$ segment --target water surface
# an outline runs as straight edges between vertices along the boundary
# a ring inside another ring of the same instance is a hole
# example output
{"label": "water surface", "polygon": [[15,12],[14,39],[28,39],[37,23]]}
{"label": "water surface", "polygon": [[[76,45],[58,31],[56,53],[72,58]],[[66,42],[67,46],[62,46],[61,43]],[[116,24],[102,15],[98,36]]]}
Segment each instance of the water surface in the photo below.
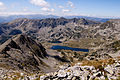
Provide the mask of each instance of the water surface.
{"label": "water surface", "polygon": [[55,45],[51,47],[51,49],[56,50],[62,50],[62,49],[66,50],[79,51],[85,52],[89,52],[89,49],[87,49],[75,48],[65,46]]}
{"label": "water surface", "polygon": [[60,41],[47,41],[50,43],[63,43]]}

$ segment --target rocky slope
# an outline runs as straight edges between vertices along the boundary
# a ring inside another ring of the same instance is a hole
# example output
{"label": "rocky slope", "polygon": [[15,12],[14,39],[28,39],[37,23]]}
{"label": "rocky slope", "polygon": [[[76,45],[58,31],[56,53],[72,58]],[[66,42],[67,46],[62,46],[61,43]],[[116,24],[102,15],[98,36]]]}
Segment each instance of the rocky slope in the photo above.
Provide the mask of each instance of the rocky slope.
{"label": "rocky slope", "polygon": [[91,59],[105,59],[106,57],[106,59],[111,57],[115,58],[119,56],[120,54],[120,47],[119,49],[120,45],[120,36],[119,38],[120,34],[120,27],[119,29],[120,24],[120,20],[118,18],[117,20],[113,20],[107,21],[107,22],[102,24],[98,27],[97,27],[92,31],[95,32],[94,36],[101,36],[101,39],[105,40],[105,42],[101,44],[97,47],[91,48],[95,51],[91,53],[88,57]]}
{"label": "rocky slope", "polygon": [[95,63],[90,64],[91,62],[90,60],[86,65],[82,65],[86,63],[85,62],[81,63],[78,63],[72,66],[68,65],[70,66],[64,65],[65,66],[60,66],[60,69],[58,71],[45,74],[40,75],[42,74],[27,75],[23,73],[21,73],[18,75],[15,74],[10,77],[11,76],[6,76],[5,75],[6,79],[10,80],[15,79],[22,80],[20,79],[27,80],[120,80],[120,61],[117,59],[113,59],[115,60],[109,59],[111,60],[107,60],[107,62],[103,61],[105,62],[99,62],[99,61],[94,64]]}
{"label": "rocky slope", "polygon": [[19,70],[24,70],[29,72],[34,71],[40,70],[40,67],[45,66],[46,66],[41,59],[43,59],[47,57],[47,54],[44,47],[39,43],[36,42],[30,38],[25,35],[17,35],[10,39],[0,46],[0,65],[4,67],[2,68],[7,68]]}
{"label": "rocky slope", "polygon": [[119,80],[120,78],[119,72],[120,70],[120,62],[115,61],[117,62],[111,65],[103,66],[102,66],[97,69],[93,66],[82,66],[80,65],[81,63],[76,64],[75,66],[67,67],[66,66],[61,68],[59,71],[52,73],[51,73],[44,75],[40,76],[40,80],[45,80],[49,79],[53,80],[51,79],[60,80],[64,80],[62,79],[67,80],[113,80],[111,79],[115,80]]}

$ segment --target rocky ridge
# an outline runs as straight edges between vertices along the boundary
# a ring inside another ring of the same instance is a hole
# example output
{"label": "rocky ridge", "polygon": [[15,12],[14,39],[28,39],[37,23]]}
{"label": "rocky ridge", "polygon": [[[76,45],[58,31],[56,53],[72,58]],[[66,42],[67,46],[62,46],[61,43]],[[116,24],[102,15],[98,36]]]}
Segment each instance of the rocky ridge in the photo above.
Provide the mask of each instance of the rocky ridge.
{"label": "rocky ridge", "polygon": [[28,72],[33,72],[39,70],[40,70],[40,69],[43,65],[45,68],[45,66],[47,67],[41,59],[43,59],[47,58],[47,54],[44,47],[39,43],[35,42],[34,40],[29,37],[26,36],[28,35],[19,35],[15,36],[10,39],[0,46],[0,62],[1,68],[3,65],[3,68],[9,69],[20,70]]}

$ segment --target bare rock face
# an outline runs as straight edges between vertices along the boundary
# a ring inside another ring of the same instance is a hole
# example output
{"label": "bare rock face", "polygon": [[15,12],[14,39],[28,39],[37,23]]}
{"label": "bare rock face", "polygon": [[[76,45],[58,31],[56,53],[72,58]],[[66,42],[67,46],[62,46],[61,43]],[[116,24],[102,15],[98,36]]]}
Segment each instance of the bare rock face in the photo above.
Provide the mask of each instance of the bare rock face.
{"label": "bare rock face", "polygon": [[33,40],[29,37],[25,35],[21,34],[22,35],[18,35],[13,37],[0,46],[0,65],[1,65],[0,67],[3,67],[7,69],[23,70],[29,72],[33,71],[32,72],[39,70],[41,70],[41,69],[44,65],[44,68],[48,66],[41,60],[47,58],[47,54],[44,47],[39,43],[37,43],[37,42]]}

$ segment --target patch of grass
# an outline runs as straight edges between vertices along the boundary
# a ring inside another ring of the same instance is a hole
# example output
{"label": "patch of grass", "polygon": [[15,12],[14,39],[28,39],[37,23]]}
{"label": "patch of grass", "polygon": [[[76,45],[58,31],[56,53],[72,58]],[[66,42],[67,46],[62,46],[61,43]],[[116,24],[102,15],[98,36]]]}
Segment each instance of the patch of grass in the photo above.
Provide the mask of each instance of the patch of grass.
{"label": "patch of grass", "polygon": [[102,71],[102,66],[110,65],[111,64],[115,63],[115,60],[111,58],[109,59],[101,60],[97,61],[93,60],[89,61],[82,61],[82,66],[86,66],[85,65],[89,66],[93,66],[97,69],[101,69]]}

